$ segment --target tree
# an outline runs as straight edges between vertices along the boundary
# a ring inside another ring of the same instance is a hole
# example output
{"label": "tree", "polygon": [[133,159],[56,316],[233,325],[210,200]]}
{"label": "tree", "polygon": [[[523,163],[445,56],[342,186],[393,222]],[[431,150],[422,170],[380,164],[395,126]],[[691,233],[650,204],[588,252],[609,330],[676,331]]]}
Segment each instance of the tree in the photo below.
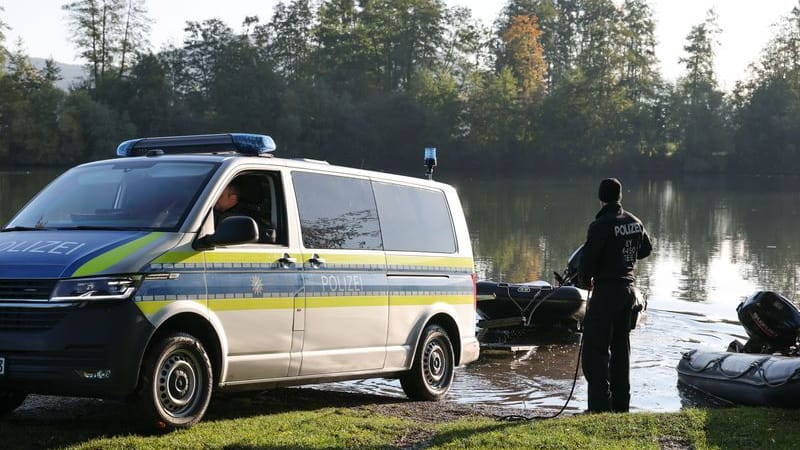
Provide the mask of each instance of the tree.
{"label": "tree", "polygon": [[763,50],[761,60],[752,67],[753,78],[738,84],[734,94],[736,109],[734,117],[737,126],[736,137],[736,162],[741,169],[756,169],[767,172],[796,173],[800,168],[800,68],[800,3],[778,23],[776,34]]}
{"label": "tree", "polygon": [[309,75],[308,64],[313,51],[311,35],[314,27],[314,13],[309,0],[292,0],[288,5],[281,1],[275,6],[272,19],[266,28],[268,35],[266,46],[270,58],[274,60],[278,70],[284,77],[295,80]]}
{"label": "tree", "polygon": [[3,146],[9,159],[20,165],[33,164],[50,164],[59,158],[58,151],[59,146],[58,121],[63,105],[64,93],[53,86],[52,81],[47,78],[31,64],[19,41],[16,48],[9,56],[9,74],[2,80],[8,83],[0,89],[5,92],[0,113],[0,121],[4,122],[5,133]]}
{"label": "tree", "polygon": [[440,70],[454,75],[462,85],[466,83],[470,74],[476,71],[487,70],[493,66],[495,56],[492,52],[493,39],[491,32],[479,19],[475,19],[468,8],[454,7],[445,11],[444,18],[444,31],[440,59]]}
{"label": "tree", "polygon": [[223,22],[219,19],[208,19],[201,22],[188,21],[185,30],[184,46],[181,52],[176,55],[182,58],[180,64],[185,72],[179,79],[183,84],[178,90],[194,100],[194,104],[190,107],[198,112],[210,108],[206,103],[213,82],[219,70],[225,70],[218,63],[227,46],[234,40],[233,31]]}
{"label": "tree", "polygon": [[[9,28],[3,21],[0,17],[0,77],[4,73],[5,69],[6,54],[7,52],[4,46],[5,38],[4,30]],[[0,12],[4,12],[4,7],[0,6]]]}
{"label": "tree", "polygon": [[714,69],[715,48],[718,44],[716,37],[721,31],[717,23],[718,17],[715,11],[712,9],[707,12],[707,16],[704,22],[693,27],[687,37],[687,42],[683,49],[688,55],[678,60],[685,65],[687,73],[684,84],[689,88],[693,100],[697,100],[703,90],[710,86],[716,86],[716,81]]}
{"label": "tree", "polygon": [[123,76],[130,65],[134,56],[143,52],[149,44],[147,34],[149,33],[151,20],[147,16],[147,10],[143,0],[125,0],[125,7],[121,19],[122,20],[119,41],[119,77]]}
{"label": "tree", "polygon": [[496,23],[500,37],[510,27],[513,17],[520,16],[534,15],[539,20],[537,24],[542,32],[541,41],[543,48],[544,58],[547,65],[547,76],[548,88],[553,91],[566,76],[569,70],[574,69],[579,49],[580,24],[579,20],[583,13],[584,8],[583,4],[584,0],[510,0],[506,5]]}
{"label": "tree", "polygon": [[515,16],[502,36],[503,48],[500,65],[509,67],[516,78],[520,97],[526,101],[530,102],[539,94],[543,92],[546,67],[543,55],[543,49],[540,39],[542,33],[537,24],[538,20],[535,16]]}
{"label": "tree", "polygon": [[692,27],[684,47],[687,55],[678,60],[686,65],[686,75],[679,81],[679,88],[685,107],[686,114],[682,126],[684,133],[681,150],[686,169],[703,171],[715,168],[716,162],[728,150],[726,129],[724,117],[726,113],[723,93],[718,90],[714,69],[715,48],[717,44],[716,37],[720,31],[717,22],[717,16],[713,9],[708,11],[705,21]]}
{"label": "tree", "polygon": [[136,128],[139,135],[148,136],[168,135],[175,132],[174,116],[183,110],[174,106],[175,100],[167,79],[167,69],[160,59],[152,54],[146,54],[141,56],[131,70],[126,80],[130,94],[128,98],[130,120]]}
{"label": "tree", "polygon": [[147,35],[151,21],[146,15],[144,0],[76,0],[61,7],[67,12],[71,39],[78,48],[80,56],[86,60],[91,70],[92,82],[98,91],[108,74],[114,73],[118,78],[125,74],[136,54],[143,52],[148,44]]}
{"label": "tree", "polygon": [[373,71],[377,71],[381,79],[381,86],[384,91],[398,91],[407,88],[417,70],[433,67],[436,63],[437,51],[441,46],[443,33],[444,4],[442,0],[385,0],[373,2],[362,0],[361,16],[365,25]]}
{"label": "tree", "polygon": [[370,36],[370,31],[355,0],[330,0],[323,3],[318,10],[318,20],[313,32],[316,42],[316,51],[313,65],[320,78],[337,90],[345,91],[356,96],[366,95],[369,91],[380,86],[380,75],[378,50]]}
{"label": "tree", "polygon": [[508,163],[519,143],[525,139],[526,127],[518,122],[522,118],[520,112],[519,91],[515,77],[510,68],[506,67],[500,70],[497,74],[485,73],[477,73],[473,75],[476,79],[469,84],[470,88],[468,96],[466,116],[470,139],[475,141],[483,148],[492,150],[495,164]]}
{"label": "tree", "polygon": [[284,80],[275,73],[273,65],[268,61],[262,61],[257,56],[257,51],[247,39],[233,39],[219,55],[218,64],[225,69],[217,71],[210,86],[209,98],[215,113],[215,120],[209,125],[221,131],[236,129],[263,130],[277,130],[277,122],[282,110],[282,100],[281,95],[285,89]]}
{"label": "tree", "polygon": [[623,119],[626,123],[623,127],[625,145],[623,156],[631,165],[636,164],[642,156],[653,156],[663,152],[664,138],[663,132],[664,104],[658,92],[662,83],[657,69],[655,27],[651,8],[645,0],[626,0],[622,7],[623,12],[621,25],[623,66],[620,78],[620,88],[623,89],[630,104]]}
{"label": "tree", "polygon": [[78,0],[61,6],[68,13],[71,38],[73,42],[78,48],[80,54],[87,62],[91,69],[93,83],[97,86],[113,63],[113,57],[119,43],[117,39],[121,24],[121,20],[125,5],[124,0]]}
{"label": "tree", "polygon": [[659,81],[656,65],[658,61],[655,55],[655,25],[650,7],[646,0],[626,0],[623,6],[622,28],[624,52],[624,70],[621,81],[625,86],[632,100],[637,101],[649,102],[653,99],[654,91]]}

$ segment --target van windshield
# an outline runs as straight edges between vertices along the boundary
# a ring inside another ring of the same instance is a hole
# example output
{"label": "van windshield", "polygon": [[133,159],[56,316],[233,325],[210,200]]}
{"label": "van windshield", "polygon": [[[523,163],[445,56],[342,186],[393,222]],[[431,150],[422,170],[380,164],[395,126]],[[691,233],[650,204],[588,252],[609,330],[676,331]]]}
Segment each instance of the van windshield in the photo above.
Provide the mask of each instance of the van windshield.
{"label": "van windshield", "polygon": [[219,164],[204,162],[193,162],[142,160],[117,160],[106,163],[73,168],[55,180],[26,205],[8,225],[5,229],[119,229],[171,231],[179,227]]}

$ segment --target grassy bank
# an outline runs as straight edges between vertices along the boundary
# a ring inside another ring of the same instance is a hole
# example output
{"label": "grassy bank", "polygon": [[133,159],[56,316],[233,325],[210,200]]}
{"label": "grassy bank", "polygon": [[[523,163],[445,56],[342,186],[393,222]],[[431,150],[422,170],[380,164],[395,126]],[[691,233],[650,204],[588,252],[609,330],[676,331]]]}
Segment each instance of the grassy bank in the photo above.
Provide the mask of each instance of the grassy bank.
{"label": "grassy bank", "polygon": [[365,396],[324,396],[315,399],[315,394],[289,392],[255,397],[227,398],[214,402],[206,420],[192,429],[163,435],[150,435],[139,431],[130,424],[130,413],[120,404],[88,400],[76,400],[47,409],[27,408],[0,421],[0,448],[247,448],[284,449],[289,448],[545,448],[586,449],[615,448],[720,448],[724,449],[797,448],[800,444],[800,411],[747,408],[696,410],[660,414],[650,413],[581,415],[552,420],[521,422],[503,422],[488,416],[456,417],[471,410],[464,406],[454,415],[446,404],[404,402],[397,399]]}

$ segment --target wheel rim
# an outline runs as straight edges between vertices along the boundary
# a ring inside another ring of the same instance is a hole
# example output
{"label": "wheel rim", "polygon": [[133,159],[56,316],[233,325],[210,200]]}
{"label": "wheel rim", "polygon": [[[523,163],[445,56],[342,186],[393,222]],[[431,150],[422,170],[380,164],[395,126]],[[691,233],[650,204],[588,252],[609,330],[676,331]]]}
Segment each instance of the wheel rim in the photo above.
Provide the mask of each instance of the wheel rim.
{"label": "wheel rim", "polygon": [[165,412],[171,416],[178,418],[190,416],[194,411],[201,397],[200,392],[202,388],[203,377],[198,359],[190,352],[183,350],[177,350],[164,357],[157,373],[156,393],[159,404]]}
{"label": "wheel rim", "polygon": [[449,385],[450,375],[452,371],[451,362],[450,351],[443,339],[439,337],[435,337],[427,343],[423,356],[423,374],[426,384],[432,389],[438,391],[446,389]]}

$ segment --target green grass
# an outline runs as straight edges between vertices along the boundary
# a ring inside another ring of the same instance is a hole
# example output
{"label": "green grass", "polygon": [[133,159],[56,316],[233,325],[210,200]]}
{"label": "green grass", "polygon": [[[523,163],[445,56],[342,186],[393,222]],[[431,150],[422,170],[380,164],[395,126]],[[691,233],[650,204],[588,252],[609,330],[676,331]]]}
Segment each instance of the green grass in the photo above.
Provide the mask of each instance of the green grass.
{"label": "green grass", "polygon": [[0,420],[0,448],[68,448],[87,449],[104,448],[201,449],[205,448],[274,449],[396,448],[411,445],[434,448],[487,448],[604,449],[685,448],[752,449],[756,448],[785,449],[800,447],[800,411],[759,408],[690,409],[675,413],[646,413],[583,415],[543,421],[503,422],[488,418],[466,418],[438,424],[406,418],[390,417],[380,414],[380,404],[394,399],[381,400],[369,397],[348,401],[337,400],[309,401],[307,396],[294,397],[281,394],[277,397],[266,396],[227,398],[214,402],[206,420],[191,429],[162,435],[143,433],[131,425],[131,412],[125,410],[123,405],[109,402],[85,401],[55,413],[23,411]]}
{"label": "green grass", "polygon": [[585,415],[561,419],[512,424],[502,424],[495,422],[461,422],[440,427],[430,448],[526,448],[563,449],[631,449],[686,448],[709,449],[754,449],[758,448],[785,449],[800,448],[800,430],[797,426],[800,416],[800,411],[777,410],[762,408],[729,408],[705,410],[691,409],[675,413],[648,413]]}

